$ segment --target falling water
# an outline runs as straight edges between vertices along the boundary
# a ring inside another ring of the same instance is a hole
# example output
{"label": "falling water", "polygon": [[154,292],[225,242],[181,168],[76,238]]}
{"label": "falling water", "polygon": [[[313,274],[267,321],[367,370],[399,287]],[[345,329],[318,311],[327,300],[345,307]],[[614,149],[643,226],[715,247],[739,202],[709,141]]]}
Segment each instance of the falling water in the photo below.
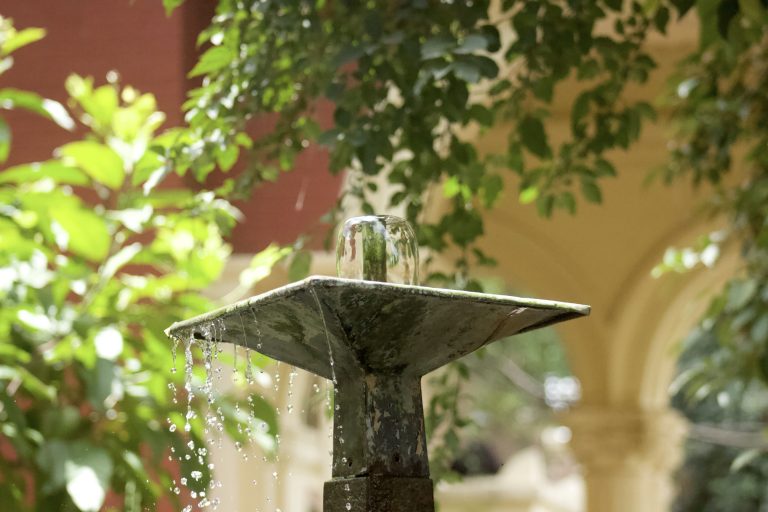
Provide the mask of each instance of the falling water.
{"label": "falling water", "polygon": [[[329,332],[324,312],[316,292],[314,288],[310,288],[310,292],[318,309],[321,318],[328,350],[329,362],[333,386],[334,394],[335,395],[338,382],[335,371],[335,364]],[[337,426],[335,419],[340,410],[340,404],[335,400],[333,400],[333,418],[332,425],[335,425],[331,428],[330,435],[332,440],[335,427],[340,445],[344,445],[343,428],[341,421]],[[330,407],[331,403],[330,386],[328,389],[328,406]],[[347,501],[346,508],[348,511],[352,509],[351,501]],[[344,487],[348,494],[348,498],[351,498],[348,485]],[[348,460],[343,455],[341,460],[344,464]],[[333,461],[330,466],[333,467]]]}
{"label": "falling water", "polygon": [[286,409],[289,415],[293,412],[294,406],[293,402],[294,392],[294,383],[296,378],[298,374],[295,367],[291,367],[288,377],[288,383],[287,402]]}
{"label": "falling water", "polygon": [[328,349],[329,361],[332,380],[335,387],[338,383],[335,372],[335,366],[329,332],[328,330],[324,312],[319,299],[313,287],[309,289],[310,292],[313,297],[321,317],[323,327]]}
{"label": "falling water", "polygon": [[190,421],[195,415],[195,414],[192,408],[192,402],[194,398],[194,393],[192,387],[192,380],[193,362],[192,347],[194,343],[194,337],[192,332],[190,331],[187,335],[184,341],[185,353],[185,383],[184,387],[187,393],[187,405],[186,420],[184,428],[185,432],[191,432],[191,425]]}
{"label": "falling water", "polygon": [[[268,423],[258,417],[259,404],[256,399],[268,400],[260,389],[283,396],[283,405],[275,413],[284,415],[283,421],[302,421],[305,411],[297,401],[298,370],[292,366],[278,365],[275,374],[265,373],[260,364],[254,367],[250,345],[258,352],[262,345],[258,318],[254,309],[248,308],[253,319],[243,318],[244,312],[237,312],[238,318],[230,317],[227,323],[221,318],[197,325],[192,329],[176,332],[173,340],[171,373],[176,373],[177,351],[184,349],[184,391],[187,402],[186,412],[178,423],[168,418],[170,432],[175,432],[183,427],[183,432],[191,436],[193,427],[202,426],[203,440],[198,447],[190,437],[185,447],[172,449],[168,459],[192,467],[171,485],[174,494],[195,500],[191,505],[188,500],[181,512],[191,512],[198,509],[217,510],[221,504],[220,499],[212,495],[213,491],[222,487],[222,482],[214,479],[202,490],[199,485],[204,476],[214,470],[214,462],[206,459],[212,456],[212,447],[219,454],[224,445],[225,416],[221,405],[216,400],[218,386],[222,381],[222,368],[223,362],[221,343],[227,341],[232,342],[232,336],[240,337],[232,355],[233,367],[232,381],[236,384],[243,377],[248,393],[245,397],[248,419],[236,424],[243,441],[235,444],[238,454],[245,460],[256,460],[251,456],[269,429]],[[310,290],[321,317],[327,345],[331,377],[326,395],[329,410],[338,412],[338,406],[334,406],[330,386],[336,387],[337,381],[332,346],[323,308],[314,290]],[[269,507],[264,512],[277,512],[280,500],[275,499],[279,489],[291,483],[282,480],[279,467],[267,471],[264,475],[271,475],[261,493]],[[282,461],[277,453],[270,459],[263,452],[260,459],[266,464],[275,463],[282,466],[289,462],[290,453],[284,452]],[[206,406],[199,419],[194,406],[198,397],[204,399]],[[235,401],[233,405],[238,418],[245,414],[245,404]],[[197,373],[194,369],[197,357],[204,371],[197,382]],[[273,440],[277,452],[283,441],[280,435],[275,432]],[[176,386],[170,382],[168,386],[173,395],[173,400],[178,401]],[[237,355],[237,345],[244,346],[245,353]],[[321,392],[321,388],[316,382],[313,386],[315,393]],[[252,485],[262,485],[255,478]],[[234,333],[226,331],[234,326]],[[292,476],[289,470],[285,476]]]}

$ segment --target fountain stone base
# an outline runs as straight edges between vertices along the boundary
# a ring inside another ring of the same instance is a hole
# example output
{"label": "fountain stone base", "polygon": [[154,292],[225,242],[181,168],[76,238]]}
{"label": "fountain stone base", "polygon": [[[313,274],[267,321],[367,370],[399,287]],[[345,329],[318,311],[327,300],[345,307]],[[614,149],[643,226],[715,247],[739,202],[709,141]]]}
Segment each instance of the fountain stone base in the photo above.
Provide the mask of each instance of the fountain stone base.
{"label": "fountain stone base", "polygon": [[590,307],[576,304],[369,281],[324,277],[312,277],[172,326],[166,333],[177,338],[202,338],[215,324],[221,340],[244,346],[329,379],[334,383],[333,479],[325,484],[324,512],[434,512],[433,490],[429,472],[420,377],[496,340],[588,314]]}
{"label": "fountain stone base", "polygon": [[356,511],[375,512],[396,512],[429,511],[434,510],[433,485],[431,478],[418,478],[379,476],[368,476],[352,478],[336,478],[325,483],[324,490],[324,512],[352,512]]}

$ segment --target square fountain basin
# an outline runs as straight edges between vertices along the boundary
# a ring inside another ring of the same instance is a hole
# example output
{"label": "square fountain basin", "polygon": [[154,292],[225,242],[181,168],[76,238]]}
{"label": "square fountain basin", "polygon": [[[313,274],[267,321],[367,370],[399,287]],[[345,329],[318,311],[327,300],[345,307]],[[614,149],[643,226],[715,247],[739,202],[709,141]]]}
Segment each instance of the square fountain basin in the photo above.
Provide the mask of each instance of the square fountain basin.
{"label": "square fountain basin", "polygon": [[217,340],[240,345],[328,378],[351,363],[359,364],[365,372],[393,372],[423,375],[496,340],[570,319],[588,315],[590,310],[588,306],[563,302],[369,281],[313,276],[171,326],[167,332],[170,336],[203,338],[212,336]]}

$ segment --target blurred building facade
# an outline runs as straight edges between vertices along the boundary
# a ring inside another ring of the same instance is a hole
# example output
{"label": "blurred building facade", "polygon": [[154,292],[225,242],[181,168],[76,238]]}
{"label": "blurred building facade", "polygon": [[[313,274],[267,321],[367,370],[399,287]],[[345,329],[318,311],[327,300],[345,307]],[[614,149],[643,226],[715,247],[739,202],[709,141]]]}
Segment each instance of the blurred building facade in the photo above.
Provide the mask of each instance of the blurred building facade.
{"label": "blurred building facade", "polygon": [[[735,265],[735,255],[726,255],[717,269],[653,279],[651,273],[667,246],[684,245],[711,228],[698,220],[697,209],[706,192],[644,184],[649,171],[662,162],[665,151],[665,126],[650,127],[631,151],[614,155],[619,177],[605,184],[603,206],[581,205],[577,216],[558,215],[554,220],[541,220],[532,208],[517,204],[512,181],[502,205],[488,215],[483,249],[500,261],[493,274],[537,296],[592,304],[592,317],[558,327],[573,371],[581,383],[582,401],[561,418],[572,431],[571,447],[582,467],[583,478],[554,483],[544,475],[538,453],[523,453],[498,475],[437,490],[445,512],[472,509],[479,511],[658,512],[667,509],[674,491],[671,478],[680,458],[686,423],[669,407],[667,388],[674,374],[676,346],[706,306],[708,296]],[[196,59],[195,37],[211,15],[211,3],[190,1],[170,17],[165,16],[160,0],[138,2],[85,0],[75,2],[7,0],[0,9],[20,27],[40,26],[49,30],[47,39],[18,53],[15,69],[4,75],[2,85],[28,89],[58,100],[65,100],[64,80],[71,71],[101,80],[110,69],[119,71],[122,82],[155,94],[171,125],[182,123],[180,107],[191,84],[185,75]],[[271,394],[281,412],[281,454],[278,462],[268,463],[256,456],[246,460],[232,447],[225,446],[217,454],[218,479],[224,481],[222,511],[320,512],[322,481],[328,478],[330,444],[327,421],[322,413],[287,412],[287,404],[305,404],[318,383],[306,374],[298,375],[291,395],[284,388]],[[256,191],[251,201],[240,205],[248,219],[233,236],[236,252],[214,296],[230,290],[251,255],[272,241],[288,242],[305,229],[314,228],[320,215],[335,202],[342,181],[328,177],[326,156],[313,149],[300,159],[295,171]],[[14,136],[11,164],[46,159],[52,150],[73,137],[50,123],[14,111],[9,117]],[[670,36],[649,41],[664,73],[696,43],[696,27],[690,23],[669,29]],[[556,91],[558,109],[551,125],[554,136],[567,135],[571,88],[566,84]],[[481,150],[505,143],[503,129],[475,136]],[[331,255],[317,253],[313,273],[334,274]],[[653,99],[664,86],[659,78],[631,94]],[[282,284],[286,277],[278,273],[262,285],[266,288]],[[431,215],[441,215],[440,201],[432,205]],[[284,382],[289,379],[290,368],[282,368]]]}

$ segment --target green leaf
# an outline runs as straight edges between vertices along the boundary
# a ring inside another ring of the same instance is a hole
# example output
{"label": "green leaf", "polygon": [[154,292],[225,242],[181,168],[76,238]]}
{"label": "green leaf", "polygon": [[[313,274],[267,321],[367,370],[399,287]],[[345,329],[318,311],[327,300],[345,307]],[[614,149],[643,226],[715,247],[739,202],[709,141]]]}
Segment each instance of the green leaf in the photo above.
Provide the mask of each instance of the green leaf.
{"label": "green leaf", "polygon": [[610,162],[602,158],[598,158],[595,162],[595,167],[596,175],[599,177],[609,176],[614,177],[617,175],[615,168]]}
{"label": "green leaf", "polygon": [[754,448],[754,449],[747,450],[739,454],[733,461],[731,465],[731,471],[735,472],[739,471],[744,468],[752,462],[765,455],[765,449]]}
{"label": "green leaf", "polygon": [[444,35],[438,35],[428,39],[421,45],[421,56],[422,60],[427,60],[443,56],[452,48],[455,46],[456,42],[452,37]]}
{"label": "green leaf", "polygon": [[477,211],[473,210],[459,209],[454,212],[444,219],[449,232],[452,238],[457,245],[464,247],[471,243],[478,237],[483,234],[483,220]]}
{"label": "green leaf", "polygon": [[581,188],[583,196],[590,202],[598,204],[602,202],[602,195],[601,191],[599,187],[594,180],[590,179],[583,179],[581,182]]}
{"label": "green leaf", "polygon": [[469,110],[469,116],[483,126],[488,127],[492,126],[494,121],[494,115],[492,111],[488,108],[480,104],[473,104]]}
{"label": "green leaf", "polygon": [[28,28],[18,31],[17,31],[5,40],[0,48],[0,52],[7,55],[17,50],[22,47],[40,40],[45,37],[46,31],[41,28]]}
{"label": "green leaf", "polygon": [[10,344],[5,343],[0,345],[0,358],[7,362],[9,360],[15,364],[28,364],[31,360],[31,356],[27,351]]}
{"label": "green leaf", "polygon": [[635,105],[635,109],[638,113],[641,116],[652,121],[654,121],[658,118],[655,110],[652,105],[647,102],[639,102]]}
{"label": "green leaf", "polygon": [[41,380],[23,366],[12,367],[6,366],[0,366],[0,380],[18,380],[25,391],[31,396],[38,400],[50,401],[56,396],[56,389]]}
{"label": "green leaf", "polygon": [[697,14],[700,21],[699,39],[700,49],[706,48],[720,39],[718,28],[718,8],[720,4],[718,1],[700,0],[697,2]]}
{"label": "green leaf", "polygon": [[67,184],[83,186],[91,182],[89,178],[84,172],[75,167],[68,166],[57,160],[50,160],[50,161],[27,164],[12,167],[0,172],[0,183],[14,183],[19,184],[27,182],[31,182],[46,178],[51,179],[60,184]]}
{"label": "green leaf", "polygon": [[489,57],[473,55],[465,58],[470,59],[478,69],[480,71],[481,77],[489,79],[495,79],[499,73],[499,68],[495,61]]}
{"label": "green leaf", "polygon": [[750,334],[753,340],[765,344],[768,339],[768,314],[763,314],[753,325],[750,331]]}
{"label": "green leaf", "polygon": [[35,461],[37,465],[48,477],[42,487],[43,493],[51,493],[65,486],[67,481],[65,471],[65,462],[68,456],[67,444],[60,440],[51,440],[44,443],[38,451],[35,457]]}
{"label": "green leaf", "polygon": [[64,157],[64,162],[76,165],[96,181],[112,189],[118,189],[122,186],[125,176],[123,162],[119,155],[109,147],[94,141],[79,141],[62,146],[58,151],[60,155]]}
{"label": "green leaf", "polygon": [[526,115],[518,126],[518,130],[521,141],[528,150],[535,155],[541,158],[549,158],[553,155],[547,140],[547,138],[542,121],[534,116]]}
{"label": "green leaf", "polygon": [[234,166],[238,159],[239,155],[239,148],[236,144],[232,144],[227,146],[224,150],[219,152],[217,156],[217,163],[221,171],[226,172],[230,170]]}
{"label": "green leaf", "polygon": [[58,102],[48,99],[44,99],[42,103],[42,108],[47,116],[48,117],[61,127],[70,131],[75,128],[75,124],[64,107]]}
{"label": "green leaf", "polygon": [[294,254],[288,270],[288,277],[290,281],[297,281],[303,279],[309,275],[312,258],[310,251],[299,251]]}
{"label": "green leaf", "polygon": [[524,166],[524,161],[522,149],[518,143],[514,143],[509,145],[508,150],[506,157],[507,164],[510,169],[518,173],[522,173]]}
{"label": "green leaf", "polygon": [[532,186],[524,188],[519,195],[519,200],[521,204],[529,204],[537,200],[539,196],[539,191],[538,187]]}
{"label": "green leaf", "polygon": [[658,8],[653,20],[654,24],[659,31],[665,35],[670,16],[669,8],[662,6]]}
{"label": "green leaf", "polygon": [[576,134],[580,133],[584,124],[583,120],[589,112],[589,107],[592,96],[588,91],[580,94],[576,99],[573,104],[571,112],[571,128],[573,133]]}
{"label": "green leaf", "polygon": [[240,286],[248,288],[252,286],[270,275],[273,267],[291,253],[292,247],[282,247],[273,243],[253,257],[248,268],[241,272],[239,280]]}
{"label": "green leaf", "polygon": [[553,76],[547,76],[538,79],[533,83],[531,87],[535,97],[547,103],[551,102],[553,97],[555,81]]}
{"label": "green leaf", "polygon": [[453,63],[452,68],[456,77],[468,83],[472,84],[476,83],[480,80],[481,74],[479,69],[475,64],[470,61],[465,60],[461,60]]}
{"label": "green leaf", "polygon": [[65,109],[60,103],[49,99],[45,99],[34,93],[10,88],[0,89],[0,107],[5,109],[22,108],[36,113],[50,119],[63,128],[71,131],[75,126],[74,122]]}
{"label": "green leaf", "polygon": [[671,0],[672,5],[676,8],[678,14],[678,18],[684,17],[692,7],[696,4],[696,0]]}
{"label": "green leaf", "polygon": [[83,108],[92,118],[98,122],[101,128],[108,128],[113,122],[114,117],[115,131],[118,137],[129,138],[124,136],[125,132],[135,131],[136,120],[126,115],[115,115],[119,112],[126,113],[132,112],[134,109],[127,108],[118,110],[119,103],[117,87],[109,84],[97,88],[90,93],[82,96],[78,99]]}
{"label": "green leaf", "polygon": [[81,207],[70,208],[58,207],[53,207],[50,213],[52,218],[67,235],[66,248],[76,254],[92,261],[101,261],[107,256],[111,241],[109,232],[103,218],[92,211]]}
{"label": "green leaf", "polygon": [[488,46],[488,41],[484,35],[476,34],[470,34],[452,51],[456,54],[472,54],[476,52],[486,50]]}
{"label": "green leaf", "polygon": [[483,203],[486,208],[492,208],[501,195],[504,185],[502,177],[497,174],[487,174],[483,180]]}
{"label": "green leaf", "polygon": [[[443,186],[443,193],[444,197],[449,198],[454,197],[460,193],[462,188],[462,184],[456,176],[453,176],[446,180]],[[391,203],[394,207],[405,199],[406,195],[405,193],[398,193],[401,194],[397,197],[398,201],[396,203],[394,197],[391,201]]]}
{"label": "green leaf", "polygon": [[167,15],[171,15],[175,9],[182,5],[185,0],[163,0],[163,5],[165,9]]}
{"label": "green leaf", "polygon": [[720,0],[719,6],[717,12],[717,26],[720,36],[727,40],[728,34],[732,22],[739,13],[739,0]]}
{"label": "green leaf", "polygon": [[128,264],[142,249],[142,244],[138,242],[135,242],[122,248],[105,262],[102,272],[102,279],[110,279],[117,274],[120,268]]}
{"label": "green leaf", "polygon": [[205,52],[189,74],[190,77],[206,74],[219,70],[229,65],[236,57],[234,53],[230,48],[222,46],[214,46]]}
{"label": "green leaf", "polygon": [[730,284],[728,294],[726,308],[730,311],[739,311],[754,297],[758,287],[756,280],[752,279],[748,279],[746,280],[734,281]]}

